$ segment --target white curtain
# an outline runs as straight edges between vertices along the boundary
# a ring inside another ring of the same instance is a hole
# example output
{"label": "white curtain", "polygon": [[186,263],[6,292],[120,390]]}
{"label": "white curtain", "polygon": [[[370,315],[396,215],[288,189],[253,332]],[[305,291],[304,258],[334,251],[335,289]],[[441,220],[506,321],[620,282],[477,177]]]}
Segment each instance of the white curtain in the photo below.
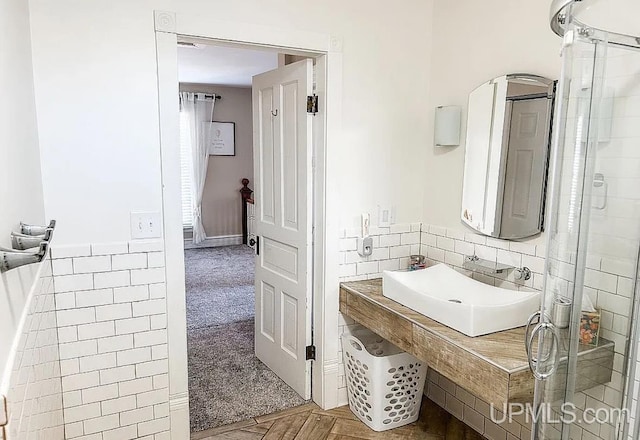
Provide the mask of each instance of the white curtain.
{"label": "white curtain", "polygon": [[206,234],[202,222],[202,201],[209,157],[207,141],[209,137],[210,123],[213,119],[213,111],[216,97],[206,99],[204,94],[181,92],[180,97],[181,109],[187,116],[188,121],[192,156],[192,164],[191,185],[193,212],[193,243],[197,244],[205,240]]}

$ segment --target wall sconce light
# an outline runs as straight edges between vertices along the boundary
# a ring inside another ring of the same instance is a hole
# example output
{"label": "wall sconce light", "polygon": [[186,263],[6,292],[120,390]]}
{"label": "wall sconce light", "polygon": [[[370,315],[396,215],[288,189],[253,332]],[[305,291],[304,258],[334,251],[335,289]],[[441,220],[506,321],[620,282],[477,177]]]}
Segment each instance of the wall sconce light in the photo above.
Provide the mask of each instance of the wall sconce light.
{"label": "wall sconce light", "polygon": [[434,139],[436,147],[452,146],[456,146],[460,145],[461,106],[438,106],[435,110]]}

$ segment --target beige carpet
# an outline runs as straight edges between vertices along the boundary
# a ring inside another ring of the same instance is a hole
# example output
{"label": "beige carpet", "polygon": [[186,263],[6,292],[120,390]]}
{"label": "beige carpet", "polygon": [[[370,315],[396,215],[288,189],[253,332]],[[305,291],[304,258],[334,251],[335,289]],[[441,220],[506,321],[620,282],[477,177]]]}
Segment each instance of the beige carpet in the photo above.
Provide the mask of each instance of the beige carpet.
{"label": "beige carpet", "polygon": [[244,245],[227,247],[185,250],[187,298],[187,321],[190,419],[192,432],[204,430],[267,414],[302,404],[304,400],[254,356],[254,252]]}

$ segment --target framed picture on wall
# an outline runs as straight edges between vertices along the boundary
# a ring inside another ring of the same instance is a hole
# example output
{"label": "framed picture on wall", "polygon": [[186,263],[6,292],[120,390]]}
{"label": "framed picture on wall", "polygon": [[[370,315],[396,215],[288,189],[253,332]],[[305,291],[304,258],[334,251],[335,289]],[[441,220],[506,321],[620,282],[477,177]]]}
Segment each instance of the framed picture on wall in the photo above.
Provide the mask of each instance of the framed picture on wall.
{"label": "framed picture on wall", "polygon": [[212,122],[210,123],[204,122],[204,134],[207,141],[209,155],[228,156],[235,156],[235,122]]}

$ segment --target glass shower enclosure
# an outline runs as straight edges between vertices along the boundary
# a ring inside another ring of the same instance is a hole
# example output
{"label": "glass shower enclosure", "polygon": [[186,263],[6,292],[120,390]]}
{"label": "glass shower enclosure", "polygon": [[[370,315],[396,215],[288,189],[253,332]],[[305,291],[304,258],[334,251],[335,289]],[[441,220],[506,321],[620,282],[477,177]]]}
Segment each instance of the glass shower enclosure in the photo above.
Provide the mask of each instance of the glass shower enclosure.
{"label": "glass shower enclosure", "polygon": [[551,28],[562,37],[563,70],[559,83],[549,172],[550,178],[546,225],[546,261],[541,312],[529,328],[526,341],[532,373],[536,380],[535,395],[531,413],[532,439],[614,440],[640,439],[637,404],[639,379],[638,348],[640,326],[638,322],[638,255],[640,251],[640,3],[636,0],[554,0],[551,9]]}

